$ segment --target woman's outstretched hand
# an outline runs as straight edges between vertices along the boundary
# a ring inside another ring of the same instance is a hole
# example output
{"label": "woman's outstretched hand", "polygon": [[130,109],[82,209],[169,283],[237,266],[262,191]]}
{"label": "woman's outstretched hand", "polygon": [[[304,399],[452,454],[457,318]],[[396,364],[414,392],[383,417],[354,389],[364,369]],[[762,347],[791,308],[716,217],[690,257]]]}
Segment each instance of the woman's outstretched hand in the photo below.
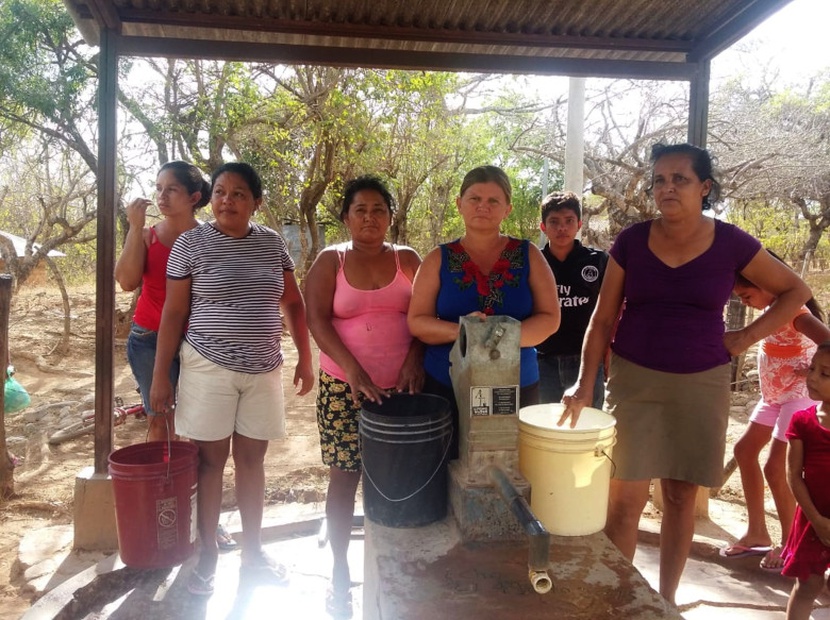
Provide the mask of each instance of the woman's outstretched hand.
{"label": "woman's outstretched hand", "polygon": [[150,395],[150,404],[152,411],[160,414],[164,414],[172,410],[174,406],[174,392],[172,384],[167,376],[152,380]]}
{"label": "woman's outstretched hand", "polygon": [[744,352],[754,343],[747,338],[746,329],[740,329],[738,330],[729,330],[724,333],[723,342],[725,347],[731,356],[737,356]]}
{"label": "woman's outstretched hand", "polygon": [[131,229],[135,228],[140,231],[144,228],[146,217],[146,209],[153,204],[149,199],[142,197],[132,200],[125,208],[126,216]]}
{"label": "woman's outstretched hand", "polygon": [[556,425],[563,426],[570,418],[570,427],[574,429],[580,416],[582,409],[592,403],[591,399],[584,395],[585,391],[580,389],[577,384],[568,389],[563,396],[562,403],[566,406]]}
{"label": "woman's outstretched hand", "polygon": [[422,390],[425,379],[425,374],[422,361],[422,355],[408,355],[401,369],[396,383],[395,390],[400,393],[404,393],[413,394],[418,393]]}
{"label": "woman's outstretched hand", "polygon": [[350,387],[352,399],[355,405],[360,405],[360,400],[358,394],[361,392],[366,400],[377,403],[381,403],[383,398],[388,397],[388,392],[374,384],[367,372],[360,366],[350,372],[346,370],[346,379]]}
{"label": "woman's outstretched hand", "polygon": [[299,361],[295,369],[293,383],[293,384],[297,390],[296,395],[301,396],[310,392],[315,385],[315,378],[312,366],[310,362]]}

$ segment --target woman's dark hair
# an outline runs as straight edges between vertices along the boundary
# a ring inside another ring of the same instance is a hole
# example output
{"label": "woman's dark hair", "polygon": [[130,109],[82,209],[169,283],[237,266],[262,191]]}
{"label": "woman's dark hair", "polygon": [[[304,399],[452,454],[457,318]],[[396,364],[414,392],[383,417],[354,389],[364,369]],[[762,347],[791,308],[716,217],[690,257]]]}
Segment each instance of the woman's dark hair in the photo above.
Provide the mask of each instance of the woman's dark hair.
{"label": "woman's dark hair", "polygon": [[[816,318],[823,322],[825,321],[823,309],[813,296],[804,304]],[[761,290],[759,286],[752,282],[740,273],[736,273],[735,285],[755,288]],[[783,259],[770,249],[765,250],[774,258],[789,268],[792,269]]]}
{"label": "woman's dark hair", "polygon": [[[650,161],[652,165],[664,156],[677,154],[689,157],[694,171],[700,181],[711,180],[711,187],[708,195],[703,198],[702,205],[703,210],[707,210],[721,198],[721,185],[714,175],[715,159],[708,150],[686,143],[669,144],[657,143],[651,147]],[[651,192],[654,180],[647,190]]]}
{"label": "woman's dark hair", "polygon": [[344,187],[340,215],[340,220],[344,222],[353,201],[357,193],[364,190],[370,190],[378,192],[385,202],[389,210],[390,217],[394,215],[395,200],[386,186],[380,178],[372,175],[363,175],[347,182]]}
{"label": "woman's dark hair", "polygon": [[164,171],[170,171],[175,177],[177,181],[185,187],[189,194],[200,192],[200,198],[192,209],[195,211],[204,206],[210,201],[211,191],[211,186],[200,169],[191,163],[179,160],[175,160],[166,163],[161,166],[159,170],[159,174]]}
{"label": "woman's dark hair", "polygon": [[496,184],[502,189],[505,194],[508,204],[511,204],[512,196],[512,187],[509,179],[507,175],[501,168],[491,165],[483,165],[475,168],[469,171],[463,179],[459,193],[459,196],[463,196],[467,189],[474,184],[491,182]]}
{"label": "woman's dark hair", "polygon": [[242,162],[228,162],[218,167],[211,175],[211,191],[219,176],[226,172],[237,174],[243,178],[251,191],[254,199],[259,199],[263,197],[262,181],[259,175],[256,171],[250,164]]}

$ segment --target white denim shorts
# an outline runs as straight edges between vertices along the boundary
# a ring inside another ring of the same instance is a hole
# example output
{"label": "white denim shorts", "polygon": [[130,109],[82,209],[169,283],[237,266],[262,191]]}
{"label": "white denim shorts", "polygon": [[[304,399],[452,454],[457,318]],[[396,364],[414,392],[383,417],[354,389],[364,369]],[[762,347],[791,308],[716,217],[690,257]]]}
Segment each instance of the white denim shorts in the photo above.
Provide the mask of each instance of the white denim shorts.
{"label": "white denim shorts", "polygon": [[181,436],[200,441],[216,441],[230,437],[234,432],[248,438],[260,440],[278,439],[285,436],[285,417],[281,366],[267,373],[252,374],[228,370],[212,362],[201,355],[189,343],[183,342],[180,353],[181,365],[175,417],[176,431]]}

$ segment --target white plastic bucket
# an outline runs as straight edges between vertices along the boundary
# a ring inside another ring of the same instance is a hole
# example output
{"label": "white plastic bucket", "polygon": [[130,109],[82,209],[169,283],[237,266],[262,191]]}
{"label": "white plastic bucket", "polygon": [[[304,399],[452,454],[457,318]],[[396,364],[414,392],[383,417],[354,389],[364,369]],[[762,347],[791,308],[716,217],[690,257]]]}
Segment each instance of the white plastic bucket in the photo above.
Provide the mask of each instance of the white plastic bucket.
{"label": "white plastic bucket", "polygon": [[519,413],[519,469],[531,486],[531,509],[550,533],[565,536],[580,536],[600,532],[606,524],[610,481],[612,470],[611,452],[615,441],[615,417],[595,408],[584,408],[575,427],[571,428],[568,421],[563,427],[555,425],[565,408],[560,402],[522,407]]}

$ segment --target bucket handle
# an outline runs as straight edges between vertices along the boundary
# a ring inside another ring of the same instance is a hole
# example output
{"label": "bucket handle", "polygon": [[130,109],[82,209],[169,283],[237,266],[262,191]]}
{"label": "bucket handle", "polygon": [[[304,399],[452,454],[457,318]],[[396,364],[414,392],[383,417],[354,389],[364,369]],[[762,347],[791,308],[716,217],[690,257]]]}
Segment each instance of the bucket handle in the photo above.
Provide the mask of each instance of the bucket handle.
{"label": "bucket handle", "polygon": [[[165,451],[163,454],[163,458],[167,465],[166,479],[169,483],[172,455],[172,444],[169,419],[166,414],[162,414],[164,418],[166,430],[167,442],[167,446]],[[145,443],[149,441],[150,427],[148,423],[148,428],[145,437]]]}
{"label": "bucket handle", "polygon": [[[390,502],[401,502],[409,500],[427,487],[440,470],[447,456],[452,443],[453,429],[451,429],[447,439],[443,455],[435,469],[423,485],[407,496],[397,499],[392,498],[386,495],[379,487],[372,478],[363,461],[363,472],[372,485],[384,499]],[[359,447],[362,455],[362,446]]]}
{"label": "bucket handle", "polygon": [[594,456],[597,457],[603,456],[609,460],[612,466],[610,477],[613,478],[615,474],[616,469],[616,465],[614,461],[611,457],[606,451],[606,446],[597,446],[594,451]]}
{"label": "bucket handle", "polygon": [[[170,426],[168,418],[166,414],[164,414],[165,423],[166,429],[167,441],[167,445],[165,450],[163,454],[163,459],[167,465],[166,480],[168,484],[170,480],[170,473],[172,457],[172,442],[170,430]],[[148,437],[149,435],[149,427],[148,429]]]}

